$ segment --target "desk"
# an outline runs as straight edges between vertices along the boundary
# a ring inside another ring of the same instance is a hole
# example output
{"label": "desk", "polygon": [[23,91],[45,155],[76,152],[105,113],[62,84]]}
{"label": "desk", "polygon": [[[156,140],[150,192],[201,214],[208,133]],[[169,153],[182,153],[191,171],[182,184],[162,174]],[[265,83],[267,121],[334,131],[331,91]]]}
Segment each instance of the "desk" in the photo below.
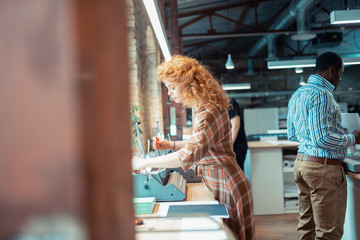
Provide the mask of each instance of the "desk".
{"label": "desk", "polygon": [[283,164],[283,149],[288,148],[297,149],[297,143],[288,143],[285,141],[278,141],[285,144],[274,145],[266,142],[248,142],[250,153],[250,178],[253,196],[254,208],[254,215],[281,214],[289,212],[297,212],[297,210],[286,210],[284,206],[284,187]]}
{"label": "desk", "polygon": [[360,239],[360,173],[355,173],[348,171],[346,172],[347,186],[347,204],[346,215],[345,219],[343,240],[356,240]]}
{"label": "desk", "polygon": [[[256,215],[271,214],[279,214],[286,213],[284,206],[283,190],[282,151],[283,148],[294,148],[294,145],[275,145],[264,142],[248,142],[250,153],[252,190],[254,202],[254,212]],[[355,173],[348,171],[346,172],[347,186],[347,206],[345,219],[343,240],[356,240],[360,239],[360,173]]]}
{"label": "desk", "polygon": [[[144,224],[139,226],[135,226],[136,236],[136,240],[170,240],[189,239],[189,233],[192,240],[193,239],[203,239],[200,234],[204,235],[204,231],[199,232],[197,231],[189,232],[188,230],[186,233],[182,232],[182,227],[184,223],[183,219],[179,218],[174,219],[170,218],[160,218],[158,212],[159,204],[157,203],[154,209],[153,214],[141,215],[136,216],[144,220]],[[187,183],[187,194],[186,201],[211,201],[215,199],[212,194],[208,189],[203,182],[199,183]],[[225,232],[227,239],[234,239],[233,235],[226,227],[221,224],[221,229],[212,230],[208,230],[214,238],[210,239],[216,239],[216,234],[220,234]]]}
{"label": "desk", "polygon": [[[291,144],[287,143],[289,141],[284,141],[283,140],[284,144],[280,144],[276,145],[268,142],[262,142],[257,141],[253,142],[248,142],[248,147],[251,149],[271,148],[281,148],[296,147],[300,144],[299,143],[293,142]],[[279,143],[283,142],[281,140],[277,142],[281,142]]]}

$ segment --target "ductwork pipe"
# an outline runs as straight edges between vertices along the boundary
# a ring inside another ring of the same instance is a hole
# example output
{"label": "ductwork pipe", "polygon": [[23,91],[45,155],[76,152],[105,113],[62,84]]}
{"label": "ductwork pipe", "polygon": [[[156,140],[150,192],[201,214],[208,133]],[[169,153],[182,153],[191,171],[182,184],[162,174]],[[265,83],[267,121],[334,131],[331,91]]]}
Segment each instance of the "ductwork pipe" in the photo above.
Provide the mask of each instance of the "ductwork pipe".
{"label": "ductwork pipe", "polygon": [[249,59],[248,60],[248,70],[247,75],[253,75],[254,73],[254,71],[253,60]]}
{"label": "ductwork pipe", "polygon": [[[309,10],[312,7],[319,3],[322,0],[292,0],[288,8],[286,8],[269,28],[271,30],[287,29],[296,19],[296,10],[299,9],[303,10],[305,12]],[[255,56],[267,43],[268,42],[266,36],[263,36],[252,48],[248,53],[248,56],[251,57]]]}
{"label": "ductwork pipe", "polygon": [[267,38],[268,54],[268,60],[274,60],[276,57],[276,50],[275,46],[276,48],[275,39],[276,41],[275,35],[269,35],[265,38]]}
{"label": "ductwork pipe", "polygon": [[303,9],[298,9],[297,14],[296,12],[297,20],[297,34],[296,34],[292,36],[291,37],[292,40],[303,41],[312,39],[316,37],[316,34],[308,32],[308,28],[306,28],[306,11]]}

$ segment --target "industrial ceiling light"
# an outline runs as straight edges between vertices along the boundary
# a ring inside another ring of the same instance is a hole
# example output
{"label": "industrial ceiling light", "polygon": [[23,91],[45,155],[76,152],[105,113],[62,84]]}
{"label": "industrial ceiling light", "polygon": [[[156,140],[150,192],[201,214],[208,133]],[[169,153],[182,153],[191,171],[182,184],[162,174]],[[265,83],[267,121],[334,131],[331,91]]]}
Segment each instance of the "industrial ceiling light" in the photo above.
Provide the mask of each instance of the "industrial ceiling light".
{"label": "industrial ceiling light", "polygon": [[296,73],[303,73],[303,68],[301,67],[296,67],[295,70]]}
{"label": "industrial ceiling light", "polygon": [[[232,54],[228,53],[228,58],[225,64],[226,69],[234,69],[234,67],[235,67],[231,57],[231,55]],[[229,31],[229,14],[228,1],[226,2],[227,10],[227,23],[228,33]],[[230,41],[228,41],[228,52],[230,52]]]}
{"label": "industrial ceiling light", "polygon": [[343,58],[344,64],[345,65],[359,65],[360,63],[360,57],[353,57],[351,58]]}
{"label": "industrial ceiling light", "polygon": [[299,85],[302,85],[300,86],[305,85],[305,82],[303,76],[301,76],[300,79]]}
{"label": "industrial ceiling light", "polygon": [[[300,59],[296,60],[288,60],[268,61],[267,63],[268,69],[286,69],[286,68],[313,67],[315,66],[316,59]],[[360,64],[360,57],[353,57],[351,58],[342,58],[344,62],[344,65],[356,65]]]}
{"label": "industrial ceiling light", "polygon": [[267,62],[268,68],[269,69],[279,69],[290,68],[309,67],[314,67],[315,65],[315,59],[303,59],[299,60],[287,60],[269,61]]}
{"label": "industrial ceiling light", "polygon": [[330,23],[333,24],[343,24],[360,23],[360,9],[355,9],[353,10],[340,10],[334,11],[330,13]]}
{"label": "industrial ceiling light", "polygon": [[171,53],[166,35],[163,26],[162,21],[160,17],[159,10],[155,0],[143,0],[147,13],[150,19],[151,23],[162,52],[164,57],[167,62],[171,59]]}
{"label": "industrial ceiling light", "polygon": [[250,83],[236,83],[234,84],[222,84],[222,86],[225,91],[228,90],[242,90],[251,89],[251,87]]}
{"label": "industrial ceiling light", "polygon": [[231,57],[231,55],[229,52],[227,61],[225,65],[226,69],[234,69],[234,64]]}

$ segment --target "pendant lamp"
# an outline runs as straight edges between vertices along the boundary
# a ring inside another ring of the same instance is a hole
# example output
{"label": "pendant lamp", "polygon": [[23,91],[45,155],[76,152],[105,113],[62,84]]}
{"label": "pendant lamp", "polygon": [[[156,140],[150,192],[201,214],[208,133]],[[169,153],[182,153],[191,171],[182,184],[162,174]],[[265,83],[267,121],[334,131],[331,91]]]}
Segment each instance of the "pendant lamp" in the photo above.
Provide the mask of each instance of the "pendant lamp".
{"label": "pendant lamp", "polygon": [[231,55],[229,52],[227,61],[225,65],[226,69],[234,69],[234,64],[231,57]]}
{"label": "pendant lamp", "polygon": [[[228,58],[225,64],[226,69],[234,69],[234,64],[231,57],[231,54],[229,53],[228,56]],[[227,0],[226,4],[227,10],[227,18],[229,19],[229,14],[228,0]],[[227,23],[228,33],[229,31],[229,20],[228,20],[227,19]],[[230,42],[228,42],[228,53],[229,51],[230,53]]]}

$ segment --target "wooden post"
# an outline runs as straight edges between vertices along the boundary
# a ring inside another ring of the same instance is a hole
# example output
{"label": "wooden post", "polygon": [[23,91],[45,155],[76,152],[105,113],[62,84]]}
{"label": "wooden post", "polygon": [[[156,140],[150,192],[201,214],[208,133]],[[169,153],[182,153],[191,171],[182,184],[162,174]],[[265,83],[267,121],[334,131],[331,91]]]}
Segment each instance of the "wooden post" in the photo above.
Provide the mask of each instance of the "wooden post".
{"label": "wooden post", "polygon": [[0,149],[0,239],[12,239],[18,236],[50,237],[55,234],[59,238],[66,234],[80,240],[91,239],[134,239],[131,164],[128,75],[127,29],[125,1],[77,0],[32,1],[21,0],[17,1],[0,1],[0,44],[1,48],[0,69]]}

